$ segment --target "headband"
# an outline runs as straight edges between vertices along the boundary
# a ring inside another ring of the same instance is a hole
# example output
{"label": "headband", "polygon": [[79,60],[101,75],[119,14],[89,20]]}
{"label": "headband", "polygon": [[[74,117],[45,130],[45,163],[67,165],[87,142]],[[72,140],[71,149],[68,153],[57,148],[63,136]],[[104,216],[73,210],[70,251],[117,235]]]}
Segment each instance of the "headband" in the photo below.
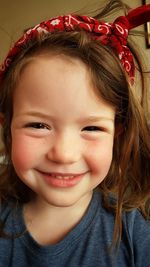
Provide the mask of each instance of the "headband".
{"label": "headband", "polygon": [[91,37],[92,38],[99,41],[101,44],[110,46],[114,52],[118,57],[122,65],[129,77],[132,84],[134,80],[135,67],[132,53],[131,52],[127,45],[127,39],[129,30],[130,30],[149,21],[150,21],[150,3],[129,11],[128,15],[119,17],[112,23],[99,22],[99,21],[93,18],[85,16],[68,15],[62,16],[45,21],[28,30],[14,45],[9,52],[6,58],[3,63],[0,67],[0,82],[1,82],[5,74],[11,65],[17,55],[24,49],[24,45],[30,40],[35,38],[42,33],[51,33],[55,31],[73,31],[81,29],[90,33]]}

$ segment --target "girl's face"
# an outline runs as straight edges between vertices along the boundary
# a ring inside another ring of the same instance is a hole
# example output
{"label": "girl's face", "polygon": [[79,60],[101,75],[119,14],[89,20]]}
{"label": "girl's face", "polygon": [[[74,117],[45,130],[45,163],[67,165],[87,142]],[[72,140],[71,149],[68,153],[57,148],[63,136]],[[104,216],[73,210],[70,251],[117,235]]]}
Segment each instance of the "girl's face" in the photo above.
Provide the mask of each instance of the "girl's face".
{"label": "girl's face", "polygon": [[13,115],[11,127],[12,139],[12,160],[17,174],[24,183],[36,193],[38,199],[55,206],[71,206],[85,198],[90,199],[93,191],[103,180],[106,176],[111,165],[112,157],[114,134],[114,124],[115,112],[113,108],[96,96],[87,67],[78,59],[74,59],[64,56],[56,56],[46,57],[42,56],[35,59],[26,66],[22,73],[17,87],[14,92]]}

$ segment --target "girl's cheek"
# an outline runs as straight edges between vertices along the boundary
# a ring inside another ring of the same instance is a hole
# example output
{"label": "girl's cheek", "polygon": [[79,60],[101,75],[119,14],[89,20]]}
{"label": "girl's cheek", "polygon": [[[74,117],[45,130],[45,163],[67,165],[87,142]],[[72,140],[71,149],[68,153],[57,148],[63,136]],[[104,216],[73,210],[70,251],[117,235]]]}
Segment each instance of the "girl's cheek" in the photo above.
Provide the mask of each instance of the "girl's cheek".
{"label": "girl's cheek", "polygon": [[14,136],[12,139],[12,148],[11,155],[13,164],[15,168],[23,169],[27,169],[31,167],[34,163],[37,158],[36,156],[38,155],[37,146],[32,140],[28,140],[28,138],[26,137]]}
{"label": "girl's cheek", "polygon": [[90,147],[88,147],[87,152],[87,157],[88,165],[90,165],[92,170],[96,173],[103,172],[108,172],[109,169],[112,161],[113,149],[113,140],[107,140],[107,142],[98,142],[94,144]]}

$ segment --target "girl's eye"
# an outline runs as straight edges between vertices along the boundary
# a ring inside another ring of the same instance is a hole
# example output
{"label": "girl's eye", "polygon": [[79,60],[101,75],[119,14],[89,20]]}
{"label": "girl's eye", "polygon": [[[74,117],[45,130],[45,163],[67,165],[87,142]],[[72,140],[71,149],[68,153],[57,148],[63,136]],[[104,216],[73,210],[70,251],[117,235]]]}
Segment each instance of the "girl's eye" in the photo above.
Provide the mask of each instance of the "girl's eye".
{"label": "girl's eye", "polygon": [[101,128],[96,126],[88,126],[86,127],[82,130],[87,131],[100,131],[105,130]]}
{"label": "girl's eye", "polygon": [[29,128],[42,129],[49,129],[49,128],[46,124],[38,122],[35,122],[31,123],[27,123],[29,124],[25,125],[26,129],[28,127]]}

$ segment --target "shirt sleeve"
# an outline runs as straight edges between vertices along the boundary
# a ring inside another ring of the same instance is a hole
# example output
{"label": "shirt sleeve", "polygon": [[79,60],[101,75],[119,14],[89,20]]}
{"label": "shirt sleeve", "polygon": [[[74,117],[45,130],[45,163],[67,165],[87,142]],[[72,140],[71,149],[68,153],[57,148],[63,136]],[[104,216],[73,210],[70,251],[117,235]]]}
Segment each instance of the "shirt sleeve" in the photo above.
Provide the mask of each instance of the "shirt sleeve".
{"label": "shirt sleeve", "polygon": [[135,210],[133,212],[129,213],[126,217],[126,223],[127,230],[129,237],[130,243],[129,241],[132,250],[134,261],[134,266],[137,267],[150,267],[150,220],[146,220],[140,212],[141,211]]}

